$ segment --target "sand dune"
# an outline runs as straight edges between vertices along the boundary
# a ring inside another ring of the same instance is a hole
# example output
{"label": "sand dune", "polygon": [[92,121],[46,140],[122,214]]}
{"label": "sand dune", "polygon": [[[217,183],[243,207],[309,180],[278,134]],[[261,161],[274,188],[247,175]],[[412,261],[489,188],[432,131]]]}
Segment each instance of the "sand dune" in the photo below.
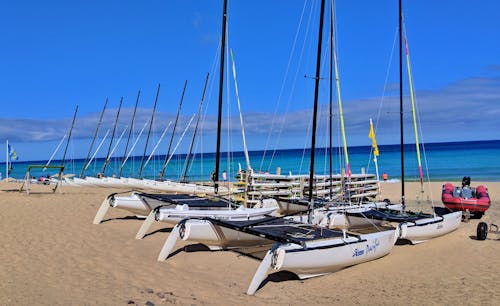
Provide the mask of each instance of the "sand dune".
{"label": "sand dune", "polygon": [[[371,304],[449,305],[454,304],[479,305],[496,305],[500,300],[500,246],[499,235],[490,234],[485,242],[474,240],[478,219],[462,224],[456,232],[418,245],[399,245],[385,258],[348,268],[333,274],[302,281],[285,273],[271,276],[255,296],[247,296],[245,292],[258,265],[258,261],[238,253],[225,251],[209,252],[198,246],[188,248],[196,251],[186,252],[181,248],[167,262],[157,262],[156,257],[169,232],[169,225],[156,223],[144,240],[133,239],[142,222],[123,211],[110,209],[103,224],[92,225],[92,219],[105,196],[118,190],[101,188],[63,187],[63,194],[52,194],[47,186],[33,186],[33,192],[29,195],[15,191],[20,184],[2,182],[0,186],[0,262],[0,305],[89,305],[152,304],[251,304],[256,305],[279,304]],[[494,203],[481,221],[500,224],[500,183],[486,183]],[[400,189],[398,183],[382,183],[383,198],[389,198],[394,202],[398,202]],[[407,200],[411,208],[420,209],[416,201],[418,187],[415,183],[406,184]],[[432,192],[431,200],[440,205],[440,183],[432,183],[425,188]]]}

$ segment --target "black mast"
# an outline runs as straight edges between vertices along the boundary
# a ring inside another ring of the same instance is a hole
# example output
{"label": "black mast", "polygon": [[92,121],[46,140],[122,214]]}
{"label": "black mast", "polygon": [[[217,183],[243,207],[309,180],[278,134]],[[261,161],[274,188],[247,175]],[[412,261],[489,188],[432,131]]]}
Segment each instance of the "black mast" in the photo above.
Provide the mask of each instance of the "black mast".
{"label": "black mast", "polygon": [[109,163],[110,155],[111,150],[115,134],[119,116],[120,114],[121,109],[123,100],[123,97],[121,97],[119,104],[119,106],[115,120],[111,138],[110,141],[106,157],[102,170],[102,175],[105,176],[105,172],[108,164]]}
{"label": "black mast", "polygon": [[62,166],[64,166],[65,160],[66,155],[69,144],[72,134],[72,132],[76,118],[78,110],[78,104],[75,109],[74,115],[73,118],[70,129],[68,137],[63,155],[61,163]]}
{"label": "black mast", "polygon": [[119,177],[123,176],[122,175],[123,164],[125,160],[128,149],[130,138],[133,131],[135,117],[141,91],[139,89],[137,96],[135,105],[132,117],[131,118],[130,128],[127,141],[126,144],[125,150],[122,158],[121,165],[119,171]]}
{"label": "black mast", "polygon": [[324,14],[325,0],[321,1],[319,32],[318,33],[317,65],[316,66],[315,89],[314,97],[313,116],[312,129],[311,152],[310,170],[309,183],[309,206],[308,223],[312,223],[312,213],[314,208],[313,195],[314,164],[315,156],[315,137],[317,121],[318,96],[320,76],[321,61],[322,39],[323,28]]}
{"label": "black mast", "polygon": [[192,150],[196,136],[199,123],[201,117],[202,107],[205,96],[207,86],[209,77],[209,73],[207,73],[202,96],[199,106],[196,124],[195,127],[190,145],[187,156],[186,157],[185,166],[182,177],[181,178],[181,182],[187,182],[187,172],[189,168],[191,160],[190,158],[192,151]]}
{"label": "black mast", "polygon": [[88,153],[84,163],[80,174],[80,178],[82,178],[84,174],[84,172],[87,166],[91,152],[101,124],[102,122],[103,115],[106,109],[108,101],[108,98],[106,98],[106,100],[97,125]]}
{"label": "black mast", "polygon": [[402,12],[402,0],[399,0],[399,67],[400,99],[400,136],[401,168],[401,200],[402,208],[405,209],[405,200],[404,167],[404,141],[403,112],[403,74],[402,51],[402,42],[403,40],[402,35],[403,35],[402,30],[402,21],[403,17]]}
{"label": "black mast", "polygon": [[160,90],[160,84],[158,84],[155,100],[151,117],[150,122],[148,133],[144,150],[141,160],[141,164],[139,173],[139,177],[142,178],[142,173],[144,165],[144,161],[147,150],[147,148],[149,140],[152,127],[155,113],[157,103]]}
{"label": "black mast", "polygon": [[221,131],[222,109],[223,92],[224,72],[225,48],[226,32],[227,10],[227,0],[224,0],[223,4],[222,33],[221,47],[220,68],[220,81],[219,86],[218,109],[217,134],[216,149],[216,163],[213,177],[215,193],[218,193],[219,172],[220,158],[220,153]]}
{"label": "black mast", "polygon": [[332,129],[333,111],[333,45],[334,47],[333,40],[334,36],[333,32],[334,28],[334,2],[333,0],[329,3],[331,4],[330,15],[330,54],[329,81],[330,79],[329,86],[329,175],[330,183],[329,196],[331,200],[333,192],[333,166],[332,168],[333,160],[333,156],[332,139],[332,135],[333,127]]}
{"label": "black mast", "polygon": [[167,153],[165,156],[165,159],[163,164],[162,169],[160,172],[160,180],[163,180],[164,176],[164,173],[167,166],[167,162],[170,156],[170,152],[172,143],[174,138],[177,125],[180,112],[183,101],[186,88],[188,80],[185,80],[185,81],[180,101],[178,108],[174,125],[173,129],[168,148]]}

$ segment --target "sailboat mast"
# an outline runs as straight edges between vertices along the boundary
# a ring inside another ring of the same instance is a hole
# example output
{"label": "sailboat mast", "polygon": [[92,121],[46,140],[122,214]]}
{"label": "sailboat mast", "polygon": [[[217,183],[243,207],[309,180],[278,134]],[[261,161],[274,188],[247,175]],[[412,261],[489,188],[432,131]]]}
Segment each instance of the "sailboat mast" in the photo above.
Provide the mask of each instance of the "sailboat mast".
{"label": "sailboat mast", "polygon": [[94,143],[98,133],[100,126],[102,122],[103,115],[106,109],[108,101],[108,99],[107,97],[97,125],[91,144],[86,158],[84,163],[80,174],[80,178],[84,178],[83,177],[85,170],[88,166],[88,161],[93,148]]}
{"label": "sailboat mast", "polygon": [[318,36],[317,63],[316,67],[315,86],[313,114],[312,130],[311,149],[310,173],[309,180],[309,207],[308,222],[311,223],[312,221],[312,213],[314,208],[313,195],[314,166],[315,154],[316,139],[315,139],[317,120],[318,96],[319,88],[321,61],[322,39],[323,28],[324,14],[325,0],[322,0],[321,3],[320,16],[320,20]]}
{"label": "sailboat mast", "polygon": [[202,108],[206,92],[206,90],[209,78],[209,73],[207,73],[206,77],[203,91],[199,106],[196,124],[194,130],[193,135],[188,152],[188,153],[186,157],[185,165],[182,177],[181,178],[181,182],[187,182],[187,172],[190,166],[191,160],[191,158],[190,158],[196,137],[200,119],[201,117]]}
{"label": "sailboat mast", "polygon": [[6,164],[5,168],[6,174],[5,172],[6,181],[9,177],[9,147],[8,140],[6,140]]}
{"label": "sailboat mast", "polygon": [[163,180],[164,176],[164,173],[167,166],[167,160],[169,159],[171,148],[175,134],[176,129],[178,122],[178,120],[184,97],[184,96],[188,81],[186,79],[185,81],[180,101],[178,108],[174,125],[167,152],[162,168],[160,172],[160,180]]}
{"label": "sailboat mast", "polygon": [[[347,177],[347,182],[350,183],[351,179],[351,172],[349,158],[345,128],[344,118],[343,113],[343,108],[341,96],[340,82],[339,71],[337,61],[337,57],[335,47],[332,48],[333,58],[333,63],[335,75],[335,80],[337,96],[338,103],[339,109],[339,114],[342,137],[343,142],[344,160],[345,158]],[[344,194],[344,198],[347,202],[351,203],[350,189],[350,185],[343,183],[343,188],[345,192]],[[334,33],[332,30],[332,42],[335,40]],[[344,180],[342,177],[342,183]]]}
{"label": "sailboat mast", "polygon": [[122,105],[123,99],[123,97],[121,97],[119,104],[119,106],[115,120],[111,138],[110,141],[107,153],[102,170],[101,172],[103,176],[105,176],[105,172],[108,164],[109,162],[111,150],[115,134],[118,121]]}
{"label": "sailboat mast", "polygon": [[334,36],[333,32],[334,28],[334,1],[332,0],[330,2],[331,7],[330,12],[330,55],[329,62],[330,60],[329,75],[329,178],[330,182],[329,191],[329,198],[332,199],[333,189],[333,139],[332,135],[333,129],[333,83],[333,40]]}
{"label": "sailboat mast", "polygon": [[399,72],[400,94],[400,135],[401,173],[401,203],[404,210],[405,206],[405,195],[404,172],[404,138],[403,117],[403,70],[402,47],[403,36],[402,29],[402,21],[403,17],[402,12],[402,0],[399,0]]}
{"label": "sailboat mast", "polygon": [[123,176],[122,175],[122,171],[124,162],[125,162],[128,148],[131,135],[133,131],[134,125],[134,121],[138,104],[141,92],[139,89],[137,96],[134,109],[133,114],[131,118],[130,128],[126,145],[121,164],[119,171],[119,177]]}
{"label": "sailboat mast", "polygon": [[143,154],[141,160],[141,164],[139,172],[139,177],[141,178],[144,165],[145,157],[147,150],[149,140],[152,127],[154,119],[155,112],[159,95],[160,89],[160,84],[158,84],[155,100],[154,104],[151,118],[149,126],[148,134],[147,136]]}
{"label": "sailboat mast", "polygon": [[75,110],[69,133],[66,144],[62,159],[61,164],[61,166],[64,166],[65,160],[66,155],[69,144],[72,134],[73,129],[77,114],[78,110],[78,104],[75,109]]}
{"label": "sailboat mast", "polygon": [[231,48],[230,50],[232,62],[232,68],[234,80],[235,90],[239,115],[241,129],[243,145],[245,158],[246,160],[246,166],[247,171],[251,171],[252,167],[251,167],[249,155],[246,140],[242,111],[241,110],[241,106],[237,82],[234,54]]}
{"label": "sailboat mast", "polygon": [[220,156],[221,129],[222,117],[223,90],[224,76],[224,72],[225,50],[226,32],[227,12],[227,0],[224,0],[223,4],[222,23],[222,33],[221,46],[220,69],[219,91],[218,102],[218,113],[217,130],[216,153],[216,161],[213,180],[214,180],[214,190],[217,195],[218,191],[219,174]]}

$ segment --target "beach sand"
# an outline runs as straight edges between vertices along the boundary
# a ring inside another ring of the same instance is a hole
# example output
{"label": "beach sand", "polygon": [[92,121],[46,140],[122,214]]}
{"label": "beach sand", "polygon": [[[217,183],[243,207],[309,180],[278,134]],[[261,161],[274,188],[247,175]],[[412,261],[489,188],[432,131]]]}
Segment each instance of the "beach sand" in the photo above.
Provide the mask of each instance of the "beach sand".
{"label": "beach sand", "polygon": [[[500,182],[486,183],[493,203],[483,219],[462,223],[456,232],[416,245],[396,245],[389,255],[380,259],[351,267],[329,275],[301,281],[285,273],[275,275],[257,291],[256,296],[247,296],[245,292],[259,264],[258,260],[230,251],[211,252],[204,250],[184,252],[181,243],[177,244],[178,251],[165,262],[157,262],[156,258],[170,230],[170,226],[157,222],[142,241],[133,239],[142,222],[125,211],[110,208],[104,223],[93,226],[92,220],[103,199],[110,193],[124,190],[84,187],[63,187],[63,193],[51,193],[48,186],[34,186],[30,195],[18,192],[19,184],[2,182],[0,186],[0,305],[79,305],[170,304],[267,305],[272,304],[407,305],[498,305],[500,301],[500,239],[500,235],[490,233],[486,241],[475,240],[477,223],[481,221],[500,224]],[[395,202],[399,200],[400,188],[399,183],[382,183],[382,198],[388,198]],[[414,201],[418,192],[417,183],[410,183],[406,185],[406,198],[411,207],[418,209]],[[440,204],[441,183],[435,182],[426,186],[436,204]]]}

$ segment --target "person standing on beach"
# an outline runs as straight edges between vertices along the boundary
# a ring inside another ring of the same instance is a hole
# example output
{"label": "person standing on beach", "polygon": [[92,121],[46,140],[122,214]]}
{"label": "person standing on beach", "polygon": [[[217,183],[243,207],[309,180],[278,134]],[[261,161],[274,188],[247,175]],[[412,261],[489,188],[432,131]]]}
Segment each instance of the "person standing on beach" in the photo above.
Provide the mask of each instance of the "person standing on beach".
{"label": "person standing on beach", "polygon": [[211,181],[215,183],[216,179],[215,174],[215,170],[213,170],[210,175],[210,177]]}

